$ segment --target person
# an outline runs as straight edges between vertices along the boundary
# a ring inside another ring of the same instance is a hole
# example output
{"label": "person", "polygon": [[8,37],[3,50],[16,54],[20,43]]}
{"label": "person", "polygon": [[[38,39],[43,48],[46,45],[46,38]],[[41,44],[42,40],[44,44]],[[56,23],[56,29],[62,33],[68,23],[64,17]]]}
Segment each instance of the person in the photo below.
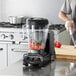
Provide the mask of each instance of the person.
{"label": "person", "polygon": [[[75,32],[76,26],[76,0],[64,0],[64,2],[59,12],[59,18],[65,23],[65,27],[68,32],[69,30],[69,34],[73,34],[74,38],[75,41],[76,37],[76,30]],[[75,44],[75,46],[76,46],[76,45]]]}

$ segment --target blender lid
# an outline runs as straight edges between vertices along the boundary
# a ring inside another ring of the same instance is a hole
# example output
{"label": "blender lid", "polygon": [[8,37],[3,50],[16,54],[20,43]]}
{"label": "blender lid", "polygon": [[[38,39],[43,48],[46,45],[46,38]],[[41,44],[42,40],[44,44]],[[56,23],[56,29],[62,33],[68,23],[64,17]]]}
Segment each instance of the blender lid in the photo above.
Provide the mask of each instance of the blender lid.
{"label": "blender lid", "polygon": [[48,19],[43,18],[39,18],[35,17],[36,18],[30,18],[28,21],[29,26],[30,30],[32,26],[33,25],[35,29],[39,29],[42,28],[42,29],[47,26],[49,22],[48,23]]}

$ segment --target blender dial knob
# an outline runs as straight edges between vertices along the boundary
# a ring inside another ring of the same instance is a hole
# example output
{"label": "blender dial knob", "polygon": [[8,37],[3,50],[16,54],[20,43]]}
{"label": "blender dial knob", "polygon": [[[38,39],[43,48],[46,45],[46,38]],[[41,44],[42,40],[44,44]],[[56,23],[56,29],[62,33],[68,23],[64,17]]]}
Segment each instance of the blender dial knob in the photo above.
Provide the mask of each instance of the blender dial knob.
{"label": "blender dial knob", "polygon": [[1,36],[2,39],[5,39],[6,37],[5,33],[4,35],[3,33]]}
{"label": "blender dial knob", "polygon": [[10,39],[14,39],[14,36],[12,34],[8,37],[10,37]]}

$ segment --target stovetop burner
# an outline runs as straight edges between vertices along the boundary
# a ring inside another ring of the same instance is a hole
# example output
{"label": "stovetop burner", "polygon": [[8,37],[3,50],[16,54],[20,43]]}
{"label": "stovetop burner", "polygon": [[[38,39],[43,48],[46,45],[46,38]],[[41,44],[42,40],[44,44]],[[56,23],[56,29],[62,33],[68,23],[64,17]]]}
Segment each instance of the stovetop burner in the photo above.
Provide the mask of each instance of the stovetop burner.
{"label": "stovetop burner", "polygon": [[59,30],[61,32],[65,30],[66,30],[65,25],[63,24],[52,24],[54,25],[50,25],[50,29],[53,30]]}
{"label": "stovetop burner", "polygon": [[11,24],[8,22],[0,22],[0,27],[5,28],[22,28],[22,25],[24,24]]}

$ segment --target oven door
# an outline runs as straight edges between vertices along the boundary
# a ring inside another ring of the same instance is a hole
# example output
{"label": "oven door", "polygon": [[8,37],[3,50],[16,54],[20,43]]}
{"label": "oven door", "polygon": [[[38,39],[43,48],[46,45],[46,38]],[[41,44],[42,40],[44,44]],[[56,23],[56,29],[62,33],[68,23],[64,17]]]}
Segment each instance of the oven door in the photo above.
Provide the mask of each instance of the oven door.
{"label": "oven door", "polygon": [[1,44],[0,42],[0,70],[1,70],[7,67],[7,45],[5,44]]}
{"label": "oven door", "polygon": [[23,58],[23,55],[29,52],[28,46],[27,42],[26,44],[8,44],[8,65],[10,65],[14,63]]}

